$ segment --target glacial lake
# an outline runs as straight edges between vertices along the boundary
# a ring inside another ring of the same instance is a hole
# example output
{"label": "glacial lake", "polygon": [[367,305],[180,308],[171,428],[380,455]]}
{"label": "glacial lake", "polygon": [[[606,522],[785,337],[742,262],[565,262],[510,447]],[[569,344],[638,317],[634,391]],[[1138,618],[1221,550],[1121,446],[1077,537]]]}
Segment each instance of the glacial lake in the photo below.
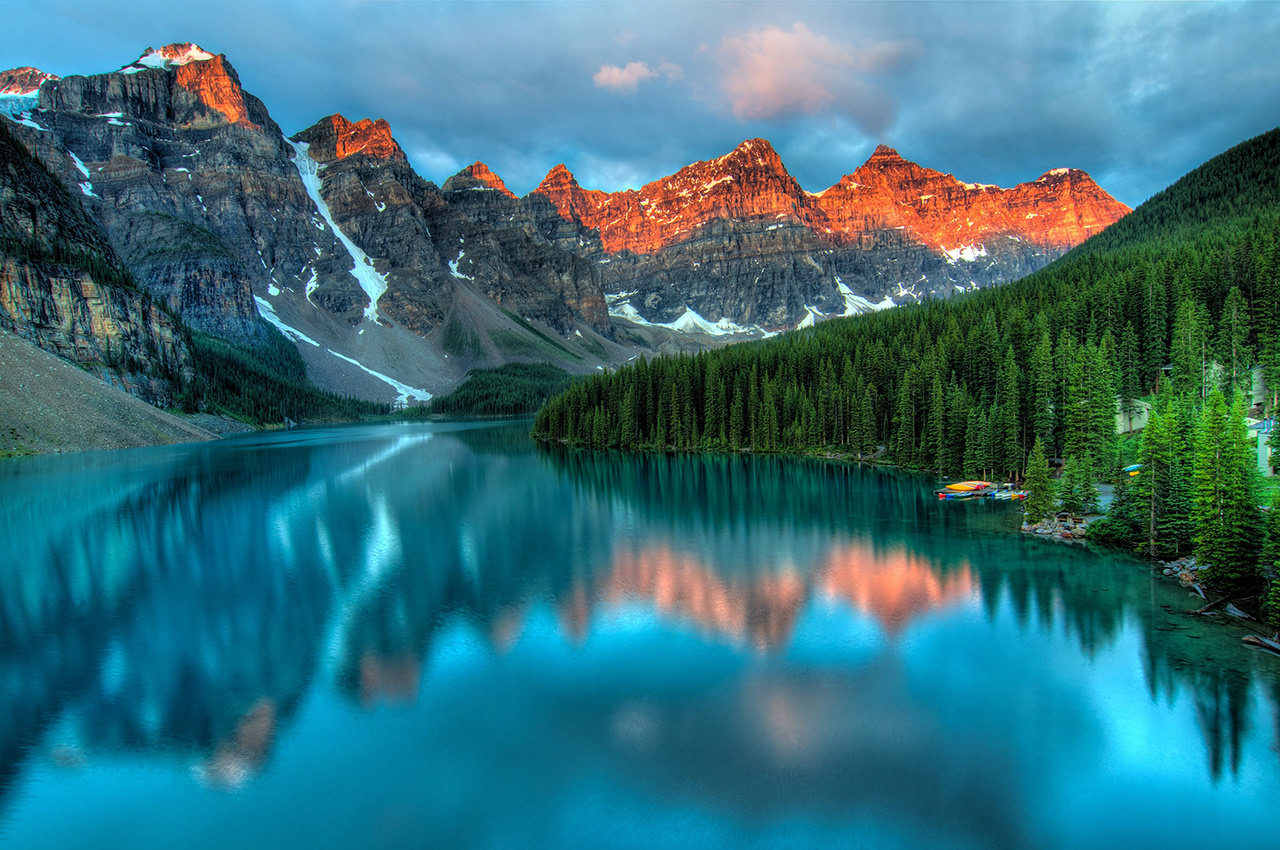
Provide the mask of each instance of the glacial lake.
{"label": "glacial lake", "polygon": [[1280,846],[1280,659],[1244,648],[1240,629],[1186,618],[1199,599],[1136,560],[1019,536],[1015,505],[938,502],[930,479],[840,463],[775,457],[626,455],[537,448],[523,423],[354,426],[247,435],[209,444],[0,461],[0,847],[7,848],[932,848],[1264,848]]}

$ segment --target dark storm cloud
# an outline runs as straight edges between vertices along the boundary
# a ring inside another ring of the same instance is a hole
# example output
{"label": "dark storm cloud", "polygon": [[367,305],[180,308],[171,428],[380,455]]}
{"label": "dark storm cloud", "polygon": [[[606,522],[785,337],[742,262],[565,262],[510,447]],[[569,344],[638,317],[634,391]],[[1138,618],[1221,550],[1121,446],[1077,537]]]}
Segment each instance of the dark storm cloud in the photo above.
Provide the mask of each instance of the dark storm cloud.
{"label": "dark storm cloud", "polygon": [[1277,123],[1280,115],[1280,4],[1257,4],[685,3],[681,4],[329,2],[286,3],[8,2],[5,66],[32,64],[57,73],[91,73],[121,67],[148,46],[190,40],[229,56],[247,89],[262,98],[286,133],[299,131],[327,114],[387,118],[418,171],[437,182],[476,159],[487,161],[519,194],[530,190],[555,163],[565,162],[588,188],[618,189],[654,180],[692,161],[720,155],[747,137],[769,137],[804,187],[820,191],[860,164],[878,141],[888,141],[910,158],[968,180],[1012,185],[1064,164],[1087,169],[1119,199],[1134,205],[1210,156]]}

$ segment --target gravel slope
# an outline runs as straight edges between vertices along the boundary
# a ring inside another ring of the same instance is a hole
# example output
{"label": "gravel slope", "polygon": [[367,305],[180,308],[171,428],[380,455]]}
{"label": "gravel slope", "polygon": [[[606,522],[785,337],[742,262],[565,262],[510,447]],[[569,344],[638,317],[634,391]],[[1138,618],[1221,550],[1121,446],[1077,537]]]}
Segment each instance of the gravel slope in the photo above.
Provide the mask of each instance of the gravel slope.
{"label": "gravel slope", "polygon": [[215,439],[214,434],[136,399],[5,330],[0,330],[0,456],[20,454],[108,449]]}

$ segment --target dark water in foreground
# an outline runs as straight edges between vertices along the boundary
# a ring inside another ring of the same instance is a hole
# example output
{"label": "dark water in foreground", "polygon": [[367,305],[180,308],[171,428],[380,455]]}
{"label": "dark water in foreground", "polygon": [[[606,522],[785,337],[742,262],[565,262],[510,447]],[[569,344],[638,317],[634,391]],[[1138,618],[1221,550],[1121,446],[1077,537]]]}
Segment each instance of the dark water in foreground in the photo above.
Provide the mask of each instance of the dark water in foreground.
{"label": "dark water in foreground", "polygon": [[1244,650],[1237,631],[1188,620],[1188,593],[1135,562],[1011,535],[1016,507],[935,501],[928,480],[834,464],[784,459],[643,457],[536,450],[518,426],[369,426],[260,435],[205,445],[0,462],[0,846],[17,848],[570,847],[1199,848],[1280,846],[1279,659]]}

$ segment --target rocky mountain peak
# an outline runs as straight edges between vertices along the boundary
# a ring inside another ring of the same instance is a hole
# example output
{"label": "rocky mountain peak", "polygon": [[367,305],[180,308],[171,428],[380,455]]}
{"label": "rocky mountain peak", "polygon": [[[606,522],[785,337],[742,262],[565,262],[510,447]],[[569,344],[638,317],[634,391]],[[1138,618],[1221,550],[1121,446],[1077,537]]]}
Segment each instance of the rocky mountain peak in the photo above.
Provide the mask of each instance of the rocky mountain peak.
{"label": "rocky mountain peak", "polygon": [[685,239],[712,220],[770,218],[808,221],[813,212],[807,196],[787,171],[773,146],[765,139],[748,139],[724,156],[691,164],[670,175],[639,188],[613,193],[582,189],[564,165],[555,166],[534,192],[549,198],[564,219],[576,220],[587,227],[599,229],[602,247],[611,253],[627,250],[641,255]]}
{"label": "rocky mountain peak", "polygon": [[193,62],[202,62],[215,59],[214,55],[192,42],[170,44],[158,49],[148,47],[137,60],[121,69],[122,73],[137,73],[146,69],[169,70],[188,65]]}
{"label": "rocky mountain peak", "polygon": [[854,188],[881,185],[897,187],[911,187],[926,182],[950,177],[931,169],[925,168],[901,156],[897,150],[881,143],[876,148],[866,162],[852,173],[842,178],[839,185]]}
{"label": "rocky mountain peak", "polygon": [[612,196],[608,193],[592,190],[584,190],[566,166],[562,163],[552,168],[533,193],[548,198],[565,221],[576,221],[588,227],[598,227],[599,212]]}
{"label": "rocky mountain peak", "polygon": [[337,113],[325,118],[294,136],[292,140],[308,143],[310,157],[323,164],[358,154],[382,160],[407,162],[407,157],[393,137],[389,124],[385,119],[364,119],[354,123]]}
{"label": "rocky mountain peak", "polygon": [[60,80],[58,76],[45,72],[33,67],[28,66],[0,71],[0,95],[24,96],[33,94],[37,92],[41,84],[47,80]]}
{"label": "rocky mountain peak", "polygon": [[86,75],[74,75],[61,79],[51,78],[41,85],[38,95],[40,109],[75,113],[84,116],[110,117],[115,113],[132,118],[191,129],[207,130],[231,124],[245,128],[274,127],[261,102],[244,92],[234,69],[224,56],[213,54],[194,44],[182,43],[157,49],[149,48],[134,62],[115,71]]}
{"label": "rocky mountain peak", "polygon": [[1085,172],[1079,169],[1061,167],[1048,170],[1033,182],[1040,183],[1048,183],[1067,180],[1078,180],[1083,179],[1092,182],[1092,178]]}
{"label": "rocky mountain peak", "polygon": [[[764,168],[785,171],[780,157],[769,141],[761,138],[745,139],[730,153],[709,162],[714,165],[743,168]],[[695,167],[702,163],[694,163]]]}
{"label": "rocky mountain peak", "polygon": [[498,175],[493,172],[485,163],[477,161],[451,177],[446,181],[443,187],[444,191],[475,190],[494,190],[512,199],[516,197],[508,188]]}
{"label": "rocky mountain peak", "polygon": [[187,42],[170,44],[158,49],[148,47],[136,61],[120,69],[119,74],[132,75],[158,71],[175,73],[174,80],[178,86],[189,91],[209,110],[219,114],[229,123],[256,126],[249,116],[249,109],[237,74],[223,55],[210,53],[194,43]]}
{"label": "rocky mountain peak", "polygon": [[561,163],[552,168],[534,191],[540,194],[547,194],[570,187],[579,187],[575,177],[565,164]]}
{"label": "rocky mountain peak", "polygon": [[877,145],[871,156],[868,160],[868,163],[874,162],[879,163],[890,163],[907,162],[896,149],[882,143]]}

